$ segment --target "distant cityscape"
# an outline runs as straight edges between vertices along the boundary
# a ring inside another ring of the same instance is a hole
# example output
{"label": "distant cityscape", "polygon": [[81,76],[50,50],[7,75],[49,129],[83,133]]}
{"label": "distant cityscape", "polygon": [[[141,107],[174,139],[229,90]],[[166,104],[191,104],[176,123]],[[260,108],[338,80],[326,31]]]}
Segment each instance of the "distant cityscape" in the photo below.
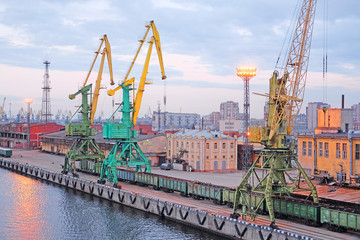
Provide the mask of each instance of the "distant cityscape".
{"label": "distant cityscape", "polygon": [[[219,107],[219,111],[214,111],[207,115],[202,116],[196,113],[183,113],[163,112],[160,110],[149,112],[144,116],[138,118],[138,125],[151,125],[153,131],[173,131],[181,129],[209,129],[214,131],[229,132],[237,132],[242,133],[244,124],[244,114],[240,112],[239,103],[232,101],[221,102]],[[302,113],[297,116],[297,120],[294,129],[294,133],[300,133],[313,132],[318,122],[318,109],[330,109],[332,105],[322,102],[310,102],[306,107],[306,114]],[[11,109],[4,111],[4,103],[0,108],[0,118],[1,122],[10,122],[25,123],[27,120],[27,111],[22,107],[17,114],[11,114]],[[360,102],[346,109],[353,130],[360,130]],[[74,114],[69,110],[58,110],[56,114],[52,115],[49,122],[54,122],[58,124],[67,124]],[[250,118],[250,126],[264,126],[266,122],[268,108],[266,103],[264,107],[264,115],[263,119]],[[42,122],[41,117],[42,117],[41,110],[34,112],[31,108],[30,117],[30,123],[38,123]],[[108,120],[102,112],[94,121],[96,124],[100,124]],[[79,114],[71,119],[72,122],[76,122],[81,121],[81,115]],[[115,123],[121,119],[114,119]]]}

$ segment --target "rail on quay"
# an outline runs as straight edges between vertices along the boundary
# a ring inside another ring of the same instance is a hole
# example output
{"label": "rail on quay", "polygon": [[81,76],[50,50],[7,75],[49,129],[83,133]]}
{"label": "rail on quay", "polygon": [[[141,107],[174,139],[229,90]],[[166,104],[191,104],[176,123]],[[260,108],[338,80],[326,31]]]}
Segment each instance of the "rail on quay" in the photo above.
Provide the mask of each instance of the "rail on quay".
{"label": "rail on quay", "polygon": [[138,193],[131,192],[105,185],[99,184],[95,182],[47,170],[31,165],[0,158],[0,167],[21,174],[50,182],[95,196],[104,199],[150,213],[202,230],[230,239],[268,239],[291,240],[296,239],[311,240],[312,238],[289,232],[246,222],[213,214],[188,207],[183,206],[178,204],[149,197]]}

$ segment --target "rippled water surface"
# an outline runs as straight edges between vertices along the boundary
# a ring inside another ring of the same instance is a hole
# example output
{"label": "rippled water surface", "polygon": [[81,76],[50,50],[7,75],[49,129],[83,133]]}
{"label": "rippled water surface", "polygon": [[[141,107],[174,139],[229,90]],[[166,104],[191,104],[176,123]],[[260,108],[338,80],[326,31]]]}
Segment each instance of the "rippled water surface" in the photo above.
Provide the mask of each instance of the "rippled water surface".
{"label": "rippled water surface", "polygon": [[140,239],[169,239],[195,239],[199,240],[206,239],[218,239],[220,238],[161,218],[147,213],[97,198],[52,184],[27,177],[0,168],[0,239]]}

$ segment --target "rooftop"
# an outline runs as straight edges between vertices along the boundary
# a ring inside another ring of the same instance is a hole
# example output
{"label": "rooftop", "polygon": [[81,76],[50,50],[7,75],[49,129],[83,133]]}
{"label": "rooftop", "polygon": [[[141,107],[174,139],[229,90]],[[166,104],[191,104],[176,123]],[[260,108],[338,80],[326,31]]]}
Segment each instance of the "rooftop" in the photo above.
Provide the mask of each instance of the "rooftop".
{"label": "rooftop", "polygon": [[[61,130],[61,131],[50,133],[44,134],[41,136],[45,138],[62,139],[74,139],[79,137],[66,136],[65,134],[65,130]],[[103,133],[102,131],[98,131],[94,137],[97,143],[111,143],[117,141],[114,139],[115,140],[109,139],[104,139],[103,137]],[[158,137],[158,135],[143,135],[139,134],[137,137],[138,141],[141,141],[153,138]]]}
{"label": "rooftop", "polygon": [[186,130],[182,130],[173,134],[173,136],[179,137],[183,137],[188,138],[188,137],[193,138],[200,138],[202,137],[206,139],[217,138],[223,138],[234,139],[234,138],[224,134],[221,132],[208,130],[190,129],[184,129]]}

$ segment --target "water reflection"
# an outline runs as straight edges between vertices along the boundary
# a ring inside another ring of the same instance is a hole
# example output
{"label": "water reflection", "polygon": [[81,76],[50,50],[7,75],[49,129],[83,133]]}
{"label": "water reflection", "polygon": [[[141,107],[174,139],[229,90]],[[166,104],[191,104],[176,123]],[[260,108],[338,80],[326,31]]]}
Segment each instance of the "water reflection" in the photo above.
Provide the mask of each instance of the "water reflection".
{"label": "water reflection", "polygon": [[50,183],[40,181],[16,174],[0,168],[0,203],[2,203],[2,207],[0,207],[0,239],[122,239],[148,240],[159,239],[198,240],[209,239],[219,239],[219,237],[184,226],[141,211],[104,200]]}
{"label": "water reflection", "polygon": [[46,194],[41,194],[42,188],[41,183],[33,179],[20,175],[11,172],[8,176],[8,189],[7,193],[13,199],[7,206],[7,214],[9,221],[9,230],[16,234],[16,238],[23,239],[43,239],[47,236],[51,235],[51,229],[47,226],[47,222],[43,213],[46,212],[45,206],[46,198]]}

